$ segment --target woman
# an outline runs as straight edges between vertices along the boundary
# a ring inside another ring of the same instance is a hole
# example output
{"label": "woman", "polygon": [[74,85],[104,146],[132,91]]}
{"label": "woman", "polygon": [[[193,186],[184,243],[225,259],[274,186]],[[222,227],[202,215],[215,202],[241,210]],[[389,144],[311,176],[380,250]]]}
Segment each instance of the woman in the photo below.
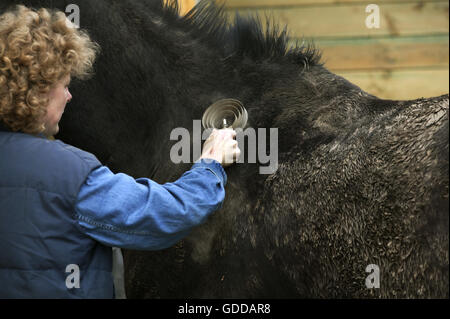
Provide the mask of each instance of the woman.
{"label": "woman", "polygon": [[19,5],[15,10],[0,15],[0,242],[4,244],[0,254],[0,298],[110,298],[114,296],[111,269],[111,247],[150,250],[162,249],[171,246],[187,235],[192,228],[204,222],[208,215],[221,207],[225,196],[226,175],[223,166],[227,157],[236,161],[240,154],[233,129],[214,131],[205,143],[201,158],[177,182],[160,185],[146,178],[135,179],[124,174],[114,174],[93,155],[58,141],[46,139],[59,131],[58,124],[66,106],[72,97],[68,88],[72,76],[83,79],[91,74],[98,47],[87,34],[72,27],[62,12],[43,9],[37,11]]}

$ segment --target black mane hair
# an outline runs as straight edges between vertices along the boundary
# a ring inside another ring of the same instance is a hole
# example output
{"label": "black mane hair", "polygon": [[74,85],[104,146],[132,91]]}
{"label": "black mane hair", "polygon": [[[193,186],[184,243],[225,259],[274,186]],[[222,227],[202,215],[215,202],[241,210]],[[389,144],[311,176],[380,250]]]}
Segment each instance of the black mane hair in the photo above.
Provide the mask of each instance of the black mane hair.
{"label": "black mane hair", "polygon": [[297,63],[306,66],[320,65],[321,53],[310,40],[304,41],[299,45],[298,40],[293,47],[289,42],[290,40],[286,25],[282,29],[272,16],[266,16],[266,24],[264,29],[261,17],[256,15],[245,17],[236,12],[234,23],[230,23],[223,5],[219,5],[213,0],[202,0],[190,11],[183,17],[179,17],[179,7],[176,0],[170,0],[165,5],[161,2],[164,14],[168,18],[174,19],[188,26],[192,34],[200,36],[204,40],[222,49],[223,59],[231,56],[248,57],[255,60],[287,58]]}

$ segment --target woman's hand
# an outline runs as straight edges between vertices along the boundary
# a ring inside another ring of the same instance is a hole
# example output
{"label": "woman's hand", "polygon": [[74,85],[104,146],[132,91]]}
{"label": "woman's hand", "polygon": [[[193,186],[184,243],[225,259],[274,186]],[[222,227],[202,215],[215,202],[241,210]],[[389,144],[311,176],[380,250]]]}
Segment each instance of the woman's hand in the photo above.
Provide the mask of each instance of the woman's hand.
{"label": "woman's hand", "polygon": [[235,139],[237,133],[232,129],[227,129],[221,129],[220,130],[214,129],[211,134],[205,142],[203,146],[203,150],[200,159],[213,159],[217,161],[224,167],[232,165],[239,157],[241,152]]}

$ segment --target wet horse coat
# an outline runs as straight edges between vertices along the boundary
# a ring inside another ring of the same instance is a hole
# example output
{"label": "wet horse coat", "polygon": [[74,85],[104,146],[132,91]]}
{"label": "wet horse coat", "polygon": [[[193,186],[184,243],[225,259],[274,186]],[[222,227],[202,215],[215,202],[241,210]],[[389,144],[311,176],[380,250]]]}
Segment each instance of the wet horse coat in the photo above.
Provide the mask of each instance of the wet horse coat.
{"label": "wet horse coat", "polygon": [[[321,64],[318,52],[310,46],[288,48],[286,33],[271,25],[265,34],[256,19],[237,18],[233,26],[228,23],[222,10],[204,0],[186,18],[180,18],[173,7],[164,7],[160,1],[79,1],[81,24],[102,47],[93,78],[86,82],[73,82],[73,99],[62,120],[59,139],[93,153],[114,171],[127,173],[135,177],[147,176],[161,183],[177,179],[191,164],[173,164],[169,157],[171,147],[170,132],[177,126],[192,130],[192,121],[200,118],[207,107],[218,99],[232,97],[243,102],[249,113],[248,128],[279,128],[279,169],[271,175],[259,175],[258,164],[238,164],[228,169],[227,197],[222,209],[175,247],[159,252],[124,252],[128,297],[234,297],[448,297],[448,169],[448,95],[410,101],[396,101],[379,99],[329,71]],[[368,289],[364,283],[367,277],[366,266],[376,264],[380,270],[380,289]],[[64,9],[71,1],[56,0],[52,1],[26,0],[26,4]]]}

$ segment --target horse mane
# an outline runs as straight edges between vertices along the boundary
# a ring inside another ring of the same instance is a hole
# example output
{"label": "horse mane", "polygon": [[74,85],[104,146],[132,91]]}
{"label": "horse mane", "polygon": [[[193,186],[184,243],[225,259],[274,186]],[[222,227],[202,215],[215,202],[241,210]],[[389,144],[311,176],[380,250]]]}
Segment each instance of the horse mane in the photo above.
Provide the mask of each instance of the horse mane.
{"label": "horse mane", "polygon": [[179,20],[190,28],[193,34],[197,34],[205,41],[217,47],[220,47],[224,57],[236,56],[241,57],[248,57],[254,60],[287,58],[297,63],[307,66],[320,65],[321,53],[310,40],[304,41],[300,44],[296,42],[293,47],[289,42],[287,27],[281,29],[278,23],[271,17],[266,17],[266,25],[264,30],[263,25],[260,17],[256,15],[244,17],[237,13],[233,23],[230,23],[223,5],[218,5],[215,0],[202,0],[183,17],[179,17],[179,7],[176,0],[168,0],[163,7],[163,12],[166,17]]}

